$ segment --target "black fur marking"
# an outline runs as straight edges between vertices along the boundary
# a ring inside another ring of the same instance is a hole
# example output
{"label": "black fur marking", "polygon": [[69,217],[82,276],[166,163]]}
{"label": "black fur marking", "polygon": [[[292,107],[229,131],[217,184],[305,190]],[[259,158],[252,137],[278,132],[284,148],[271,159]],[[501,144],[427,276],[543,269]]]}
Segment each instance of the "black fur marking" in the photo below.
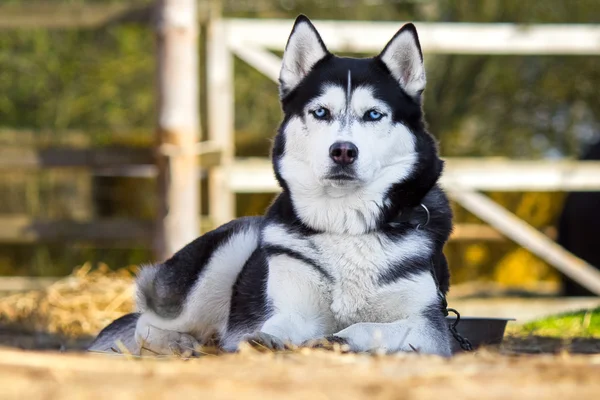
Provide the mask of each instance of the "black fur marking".
{"label": "black fur marking", "polygon": [[138,320],[141,314],[137,313],[129,313],[117,319],[112,322],[102,330],[88,348],[89,351],[97,351],[110,352],[112,348],[117,348],[116,340],[120,340],[132,353],[137,345],[135,342],[135,328]]}
{"label": "black fur marking", "polygon": [[310,236],[318,233],[316,230],[309,227],[300,220],[294,208],[289,191],[284,190],[274,201],[268,210],[265,219],[269,221],[278,222],[284,224],[290,233],[296,233],[302,236]]}
{"label": "black fur marking", "polygon": [[258,226],[262,221],[262,217],[248,217],[235,220],[203,235],[184,247],[168,260],[159,266],[152,282],[144,285],[139,286],[143,295],[140,300],[145,302],[145,307],[150,309],[163,318],[175,318],[181,313],[185,301],[190,290],[201,276],[214,251],[224,244],[234,235],[253,226]]}
{"label": "black fur marking", "polygon": [[337,336],[333,335],[330,335],[325,337],[325,339],[330,343],[334,344],[338,344],[343,345],[348,344],[348,340],[344,338]]}
{"label": "black fur marking", "polygon": [[392,266],[379,276],[378,282],[382,285],[390,284],[401,279],[409,279],[414,275],[431,269],[429,258],[419,257],[412,257],[411,259],[405,260],[398,264]]}
{"label": "black fur marking", "polygon": [[432,260],[433,264],[433,273],[437,283],[439,291],[445,296],[448,292],[450,284],[450,274],[448,265],[447,260],[443,252],[444,251],[439,250],[434,256]]}
{"label": "black fur marking", "polygon": [[275,255],[279,255],[283,254],[300,261],[312,267],[320,274],[329,281],[333,282],[333,277],[316,262],[310,258],[305,256],[300,253],[284,247],[282,246],[268,245],[263,246],[265,251],[268,256]]}
{"label": "black fur marking", "polygon": [[257,329],[272,313],[271,307],[268,301],[266,291],[266,285],[268,274],[268,266],[265,252],[261,249],[257,248],[247,261],[239,275],[232,289],[232,295],[230,313],[228,323],[228,331],[233,332],[244,332],[249,333]]}
{"label": "black fur marking", "polygon": [[381,230],[392,240],[400,240],[407,232],[418,228],[427,234],[433,241],[433,257],[429,259],[416,257],[392,267],[379,279],[382,284],[388,284],[402,278],[409,278],[413,275],[430,269],[434,273],[439,289],[445,295],[449,288],[450,275],[446,259],[443,253],[443,248],[452,230],[452,211],[449,203],[443,192],[439,187],[435,186],[421,201],[429,211],[429,223],[427,213],[420,205],[402,210],[399,215]]}
{"label": "black fur marking", "polygon": [[[425,308],[422,312],[423,317],[427,319],[433,328],[437,328],[442,327],[446,328],[448,325],[446,318],[442,309],[442,300],[441,297],[439,303],[432,304]],[[449,328],[448,330],[444,329],[440,334],[450,335]],[[432,330],[437,332],[437,329]]]}

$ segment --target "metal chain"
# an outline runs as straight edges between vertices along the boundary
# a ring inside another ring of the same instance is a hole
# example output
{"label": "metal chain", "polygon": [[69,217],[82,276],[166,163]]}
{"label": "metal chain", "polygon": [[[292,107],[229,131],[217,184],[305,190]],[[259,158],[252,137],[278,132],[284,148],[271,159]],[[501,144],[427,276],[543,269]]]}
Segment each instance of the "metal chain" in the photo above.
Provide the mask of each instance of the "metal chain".
{"label": "metal chain", "polygon": [[468,339],[464,337],[458,332],[456,328],[460,321],[460,315],[457,310],[451,308],[447,308],[447,311],[456,314],[456,320],[450,327],[450,331],[455,339],[459,344],[461,348],[465,351],[473,351],[472,345]]}
{"label": "metal chain", "polygon": [[[439,283],[436,276],[433,261],[431,259],[432,275],[436,284],[441,301],[441,310],[444,316],[444,317],[448,317],[449,313],[454,313],[456,316],[456,320],[449,328],[450,331],[455,340],[458,342],[462,350],[467,351],[472,351],[473,349],[471,342],[457,331],[457,327],[460,321],[460,316],[459,312],[455,309],[448,307],[448,303],[445,295],[439,289]],[[427,222],[429,222],[429,210],[424,206],[423,206],[427,212],[428,218]]]}

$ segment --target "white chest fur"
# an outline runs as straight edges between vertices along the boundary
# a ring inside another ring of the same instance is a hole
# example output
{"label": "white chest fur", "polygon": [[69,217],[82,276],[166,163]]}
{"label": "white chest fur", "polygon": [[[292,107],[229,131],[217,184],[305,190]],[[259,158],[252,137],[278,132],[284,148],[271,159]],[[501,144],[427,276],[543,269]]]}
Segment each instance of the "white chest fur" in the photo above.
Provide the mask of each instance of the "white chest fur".
{"label": "white chest fur", "polygon": [[378,233],[358,235],[320,234],[309,238],[318,254],[318,262],[334,279],[331,285],[331,310],[340,328],[359,322],[384,322],[398,318],[402,312],[401,307],[396,310],[381,308],[382,294],[391,291],[379,282],[381,275],[391,268],[396,268],[410,258],[430,252],[430,241],[417,231],[413,231],[399,240],[391,240],[385,235]]}
{"label": "white chest fur", "polygon": [[[407,261],[417,256],[427,256],[431,253],[432,242],[422,231],[414,230],[406,233],[403,237],[392,239],[381,233],[373,233],[357,235],[327,233],[305,236],[289,231],[284,225],[274,224],[266,227],[263,232],[263,241],[265,245],[272,245],[286,248],[311,260],[329,275],[332,279],[319,286],[328,292],[321,295],[325,298],[329,309],[321,312],[329,313],[340,329],[358,322],[388,322],[405,317],[410,312],[410,308],[419,306],[436,295],[435,284],[430,274],[424,274],[415,280],[402,279],[388,284],[381,284],[380,276],[391,268],[397,268]],[[309,265],[306,270],[314,272]]]}

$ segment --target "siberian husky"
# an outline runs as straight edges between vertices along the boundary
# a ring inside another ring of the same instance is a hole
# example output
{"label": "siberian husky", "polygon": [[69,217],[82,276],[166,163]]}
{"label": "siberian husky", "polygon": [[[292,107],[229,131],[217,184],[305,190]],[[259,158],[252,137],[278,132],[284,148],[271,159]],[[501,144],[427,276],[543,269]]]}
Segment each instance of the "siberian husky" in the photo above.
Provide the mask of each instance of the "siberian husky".
{"label": "siberian husky", "polygon": [[330,53],[308,17],[298,16],[286,45],[279,81],[279,93],[284,116],[273,145],[272,158],[275,176],[282,189],[264,216],[237,219],[199,237],[163,263],[143,268],[137,278],[137,312],[116,320],[102,331],[89,350],[108,350],[118,338],[131,349],[145,348],[159,355],[196,346],[216,337],[225,351],[236,351],[242,342],[258,343],[271,349],[283,349],[286,345],[302,346],[322,339],[347,345],[352,352],[415,352],[447,356],[451,355],[450,336],[444,312],[450,274],[442,250],[452,230],[452,216],[448,200],[437,184],[443,168],[434,138],[426,131],[422,109],[422,95],[426,82],[423,58],[415,25],[405,24],[376,57],[360,59],[339,57]]}

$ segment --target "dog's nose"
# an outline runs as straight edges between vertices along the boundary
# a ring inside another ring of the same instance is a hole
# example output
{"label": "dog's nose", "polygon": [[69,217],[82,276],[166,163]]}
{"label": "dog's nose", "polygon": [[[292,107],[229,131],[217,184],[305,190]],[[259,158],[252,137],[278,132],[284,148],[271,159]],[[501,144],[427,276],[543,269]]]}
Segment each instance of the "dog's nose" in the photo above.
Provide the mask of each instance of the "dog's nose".
{"label": "dog's nose", "polygon": [[330,156],[335,163],[339,165],[350,165],[355,161],[358,156],[358,149],[353,143],[349,142],[337,142],[330,146],[329,150]]}

